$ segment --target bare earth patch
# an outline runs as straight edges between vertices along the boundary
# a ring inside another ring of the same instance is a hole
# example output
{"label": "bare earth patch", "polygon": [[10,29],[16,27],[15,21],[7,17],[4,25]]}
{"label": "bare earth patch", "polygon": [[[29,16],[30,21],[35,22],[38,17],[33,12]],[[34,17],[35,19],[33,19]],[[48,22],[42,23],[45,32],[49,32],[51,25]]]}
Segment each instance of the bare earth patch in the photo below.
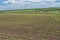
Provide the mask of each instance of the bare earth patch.
{"label": "bare earth patch", "polygon": [[[53,15],[52,16],[50,15],[39,15],[41,14],[37,15],[11,15],[13,14],[9,15],[5,14],[6,15],[1,14],[3,15],[0,15],[0,40],[60,40],[60,22],[56,20],[55,19]],[[56,17],[56,16],[55,15],[55,17]]]}

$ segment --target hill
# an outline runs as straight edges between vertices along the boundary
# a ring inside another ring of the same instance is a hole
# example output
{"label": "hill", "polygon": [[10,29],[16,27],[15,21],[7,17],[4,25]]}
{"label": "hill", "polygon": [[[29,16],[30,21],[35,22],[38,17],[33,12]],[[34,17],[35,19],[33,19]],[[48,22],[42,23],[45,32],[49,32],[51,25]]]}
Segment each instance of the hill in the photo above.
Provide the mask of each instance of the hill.
{"label": "hill", "polygon": [[[58,11],[55,11],[57,8],[54,8],[54,9],[51,8],[43,8],[43,9],[23,9],[23,10],[5,10],[5,11],[0,11],[0,40],[60,40],[60,13],[59,10]],[[54,11],[50,11],[50,10],[54,10]],[[49,10],[48,12],[47,10]],[[59,8],[58,8],[59,9]]]}
{"label": "hill", "polygon": [[60,11],[60,6],[59,8],[55,7],[57,8],[50,7],[52,8],[40,8],[28,9],[22,9],[10,10],[0,10],[0,13],[11,12],[16,12],[14,13],[19,12],[30,12],[35,11],[33,12],[38,11]]}

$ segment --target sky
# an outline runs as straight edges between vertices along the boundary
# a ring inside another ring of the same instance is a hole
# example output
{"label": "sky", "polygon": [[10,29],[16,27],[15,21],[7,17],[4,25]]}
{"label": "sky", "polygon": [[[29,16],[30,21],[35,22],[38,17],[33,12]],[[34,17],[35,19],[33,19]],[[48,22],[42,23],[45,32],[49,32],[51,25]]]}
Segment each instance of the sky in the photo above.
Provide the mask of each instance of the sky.
{"label": "sky", "polygon": [[0,0],[0,10],[5,10],[18,9],[24,9],[37,8],[41,8],[54,7],[60,7],[60,0]]}

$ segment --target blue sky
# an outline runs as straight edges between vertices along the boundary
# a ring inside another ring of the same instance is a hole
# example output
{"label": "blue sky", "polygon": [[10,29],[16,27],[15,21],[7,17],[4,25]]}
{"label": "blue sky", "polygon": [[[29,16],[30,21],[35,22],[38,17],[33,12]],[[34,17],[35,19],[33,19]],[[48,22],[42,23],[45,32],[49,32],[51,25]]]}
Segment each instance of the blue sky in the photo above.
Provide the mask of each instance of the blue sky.
{"label": "blue sky", "polygon": [[4,10],[17,9],[21,9],[34,8],[41,8],[54,7],[60,7],[60,0],[0,0],[0,10]]}

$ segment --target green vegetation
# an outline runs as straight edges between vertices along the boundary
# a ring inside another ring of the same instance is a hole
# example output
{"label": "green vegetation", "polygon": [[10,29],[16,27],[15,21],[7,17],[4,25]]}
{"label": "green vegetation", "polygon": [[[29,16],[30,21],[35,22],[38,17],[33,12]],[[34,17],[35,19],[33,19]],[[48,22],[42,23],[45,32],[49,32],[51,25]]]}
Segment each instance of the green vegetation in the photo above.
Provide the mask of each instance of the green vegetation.
{"label": "green vegetation", "polygon": [[59,40],[60,39],[60,13],[59,10],[55,10],[55,9],[53,11],[52,10],[50,11],[46,11],[45,8],[44,9],[45,11],[42,11],[43,9],[42,10],[41,9],[39,10],[39,9],[24,9],[24,10],[6,10],[6,11],[0,11],[0,40]]}

